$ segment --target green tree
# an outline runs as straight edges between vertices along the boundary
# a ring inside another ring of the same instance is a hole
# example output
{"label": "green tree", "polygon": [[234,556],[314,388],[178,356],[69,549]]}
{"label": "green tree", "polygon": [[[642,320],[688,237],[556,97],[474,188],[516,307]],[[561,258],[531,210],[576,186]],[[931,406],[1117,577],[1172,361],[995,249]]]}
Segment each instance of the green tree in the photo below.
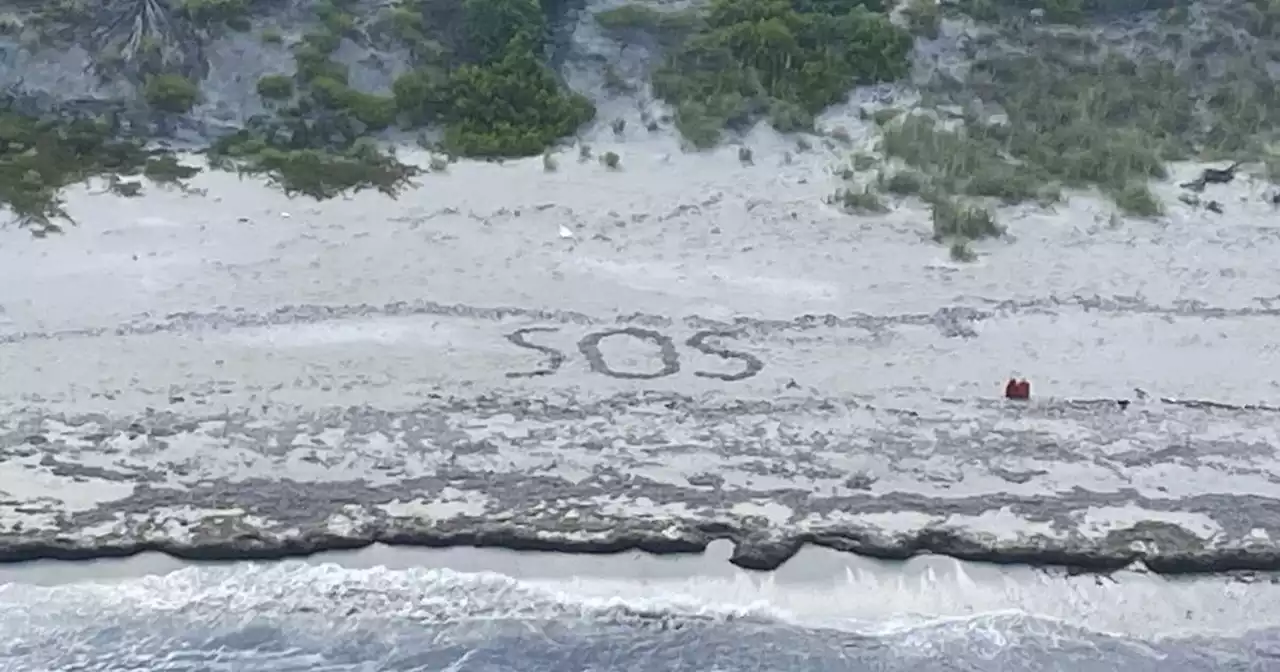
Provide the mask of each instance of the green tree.
{"label": "green tree", "polygon": [[554,75],[535,55],[525,40],[515,40],[501,61],[487,65],[468,65],[458,68],[443,85],[438,99],[445,101],[439,117],[445,123],[447,148],[456,153],[475,156],[526,156],[539,154],[556,139],[573,133],[580,126],[594,117],[595,109],[586,98],[578,94],[562,92]]}
{"label": "green tree", "polygon": [[447,102],[444,97],[445,93],[442,84],[446,77],[442,71],[432,68],[419,67],[405,74],[396,79],[392,88],[396,105],[399,111],[412,124],[416,126],[431,124],[440,117]]}
{"label": "green tree", "polygon": [[483,63],[499,60],[503,57],[512,41],[522,37],[529,45],[537,45],[543,40],[546,29],[545,18],[536,0],[463,0],[463,24],[465,38],[474,58]]}
{"label": "green tree", "polygon": [[189,112],[199,100],[200,94],[198,87],[191,81],[177,74],[163,74],[152,76],[147,78],[144,90],[144,96],[147,102],[152,108],[164,112],[178,114]]}
{"label": "green tree", "polygon": [[293,96],[294,88],[292,79],[288,76],[284,75],[268,75],[262,77],[258,80],[256,88],[260,97],[267,100],[286,100]]}

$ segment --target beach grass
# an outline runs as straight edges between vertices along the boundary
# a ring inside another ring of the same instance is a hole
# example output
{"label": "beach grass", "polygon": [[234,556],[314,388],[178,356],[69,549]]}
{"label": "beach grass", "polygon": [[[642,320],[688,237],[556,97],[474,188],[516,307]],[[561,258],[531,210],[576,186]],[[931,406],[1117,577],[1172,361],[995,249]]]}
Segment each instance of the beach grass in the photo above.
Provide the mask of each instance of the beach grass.
{"label": "beach grass", "polygon": [[[1268,175],[1280,174],[1265,148],[1276,146],[1280,115],[1280,87],[1257,55],[1267,43],[1247,36],[1266,34],[1265,16],[1280,16],[1270,4],[1249,2],[1224,5],[1225,9],[1249,10],[1206,28],[1184,20],[1129,6],[1106,7],[1091,2],[1062,2],[1033,6],[1011,1],[962,3],[961,10],[990,22],[970,46],[968,67],[962,77],[939,71],[921,87],[927,101],[904,114],[896,106],[864,111],[862,117],[879,128],[878,154],[908,169],[882,170],[878,188],[898,196],[929,195],[937,241],[997,236],[1001,227],[981,213],[945,201],[959,197],[989,204],[1052,203],[1062,199],[1064,190],[1094,190],[1111,199],[1119,212],[1133,217],[1159,217],[1167,210],[1150,186],[1168,178],[1168,163],[1177,160],[1258,160],[1269,166]],[[1121,38],[1091,29],[1094,21],[1115,18],[1112,12],[1163,19]],[[1029,9],[1044,9],[1039,22],[1027,20]]]}

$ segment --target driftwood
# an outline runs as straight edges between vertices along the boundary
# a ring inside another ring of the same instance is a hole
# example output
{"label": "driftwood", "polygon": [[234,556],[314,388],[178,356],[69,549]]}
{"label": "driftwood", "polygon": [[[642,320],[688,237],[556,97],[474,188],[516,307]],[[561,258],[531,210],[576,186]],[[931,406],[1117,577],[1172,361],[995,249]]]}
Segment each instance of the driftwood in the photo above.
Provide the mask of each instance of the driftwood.
{"label": "driftwood", "polygon": [[1182,188],[1189,189],[1197,192],[1202,191],[1207,184],[1224,184],[1229,183],[1234,180],[1236,170],[1243,162],[1236,162],[1224,169],[1205,168],[1197,180],[1181,184]]}

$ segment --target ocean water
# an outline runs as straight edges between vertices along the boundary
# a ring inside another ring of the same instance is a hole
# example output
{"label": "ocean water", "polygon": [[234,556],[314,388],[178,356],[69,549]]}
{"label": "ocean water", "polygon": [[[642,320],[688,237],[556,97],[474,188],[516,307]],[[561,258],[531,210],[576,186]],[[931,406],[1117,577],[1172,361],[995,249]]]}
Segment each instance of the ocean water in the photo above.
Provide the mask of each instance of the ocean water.
{"label": "ocean water", "polygon": [[517,672],[832,671],[1135,672],[1280,670],[1280,631],[1270,619],[1280,608],[1271,582],[1173,581],[1144,575],[1118,581],[978,567],[936,558],[931,565],[892,573],[846,569],[843,576],[797,582],[750,575],[665,577],[514,577],[494,571],[463,572],[444,568],[349,567],[331,563],[290,562],[188,567],[163,574],[40,586],[15,582],[0,586],[0,670],[7,672],[285,672]]}

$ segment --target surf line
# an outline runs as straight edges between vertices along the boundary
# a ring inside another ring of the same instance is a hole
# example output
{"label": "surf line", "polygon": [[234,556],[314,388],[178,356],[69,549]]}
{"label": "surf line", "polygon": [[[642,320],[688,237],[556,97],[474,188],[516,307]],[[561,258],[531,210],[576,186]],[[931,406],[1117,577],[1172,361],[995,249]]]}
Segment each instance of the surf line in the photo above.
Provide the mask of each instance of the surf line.
{"label": "surf line", "polygon": [[[667,377],[681,372],[680,353],[674,339],[659,331],[635,326],[591,332],[581,338],[577,344],[578,351],[586,360],[592,372],[618,379],[631,380],[647,380]],[[707,355],[741,363],[742,370],[732,373],[694,371],[695,376],[731,382],[740,381],[756,376],[764,367],[763,361],[751,354],[718,346],[715,339],[730,338],[739,335],[732,331],[714,330],[700,330],[683,342],[685,346]],[[646,342],[657,346],[660,368],[654,371],[636,372],[618,370],[609,364],[600,347],[604,340],[623,337]],[[525,372],[509,372],[504,375],[509,378],[527,378],[554,375],[568,359],[568,354],[556,348],[533,342],[528,337],[534,334],[560,332],[557,327],[529,327],[516,330],[505,335],[506,340],[519,347],[536,351],[547,357],[543,368]]]}

